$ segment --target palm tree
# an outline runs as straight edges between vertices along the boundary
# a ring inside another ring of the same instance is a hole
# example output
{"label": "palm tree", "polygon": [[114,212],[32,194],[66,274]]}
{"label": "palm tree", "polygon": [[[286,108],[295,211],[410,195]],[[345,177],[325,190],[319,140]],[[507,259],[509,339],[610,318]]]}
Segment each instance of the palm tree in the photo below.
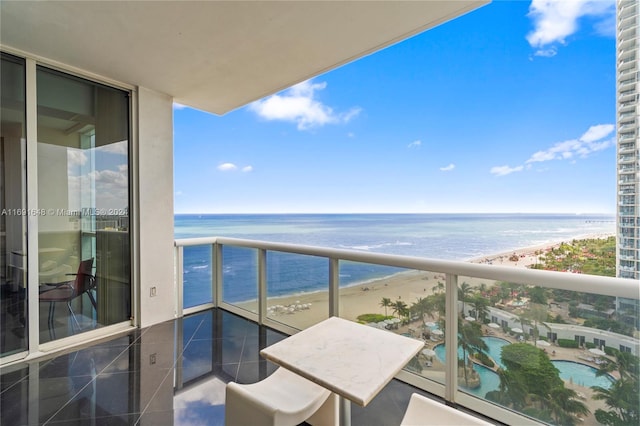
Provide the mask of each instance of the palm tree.
{"label": "palm tree", "polygon": [[475,319],[483,322],[486,318],[489,312],[488,307],[489,301],[480,294],[473,297],[469,302],[472,306],[475,313]]}
{"label": "palm tree", "polygon": [[444,283],[443,283],[440,281],[438,281],[436,285],[433,287],[432,288],[432,292],[435,293],[439,293],[444,292],[445,288]]}
{"label": "palm tree", "polygon": [[616,361],[603,364],[600,369],[596,374],[600,376],[607,374],[612,371],[617,370],[620,374],[620,378],[617,380],[607,389],[597,386],[592,387],[594,394],[593,398],[597,400],[603,400],[610,409],[610,411],[599,409],[595,411],[596,420],[602,424],[616,426],[630,424],[640,424],[640,386],[639,375],[640,359],[636,356],[626,352],[615,351]]}
{"label": "palm tree", "polygon": [[438,322],[445,315],[446,309],[446,293],[438,293],[428,297],[428,302],[427,306],[431,312],[431,310],[435,310],[438,314]]}
{"label": "palm tree", "polygon": [[[530,320],[524,315],[521,315],[517,317],[521,325],[522,333],[523,340],[526,340],[528,335],[525,332],[525,325],[531,326],[532,324]],[[535,346],[535,341],[534,344]]]}
{"label": "palm tree", "polygon": [[472,289],[469,283],[463,282],[458,289],[458,297],[462,302],[462,316],[466,316],[465,307],[465,301],[472,292]]}
{"label": "palm tree", "polygon": [[482,295],[483,295],[487,292],[488,288],[487,284],[483,282],[478,287],[478,292]]}
{"label": "palm tree", "polygon": [[385,308],[385,316],[389,316],[387,314],[387,308],[391,306],[392,306],[392,302],[390,298],[385,298],[387,297],[381,299],[380,306],[381,306]]}
{"label": "palm tree", "polygon": [[393,312],[397,314],[399,319],[400,318],[404,315],[405,315],[408,310],[406,303],[401,300],[397,300],[396,302],[393,302],[391,306],[393,310]]}
{"label": "palm tree", "polygon": [[482,338],[482,332],[480,324],[476,323],[466,323],[462,324],[459,320],[458,326],[460,336],[458,340],[458,345],[463,349],[463,366],[465,385],[468,388],[467,352],[475,351],[480,352],[487,351],[488,347]]}
{"label": "palm tree", "polygon": [[550,393],[549,397],[545,402],[552,413],[557,424],[566,425],[574,425],[577,419],[576,418],[577,415],[588,415],[590,412],[586,405],[577,399],[577,392],[562,386],[553,389]]}
{"label": "palm tree", "polygon": [[424,314],[427,310],[427,308],[428,302],[426,298],[420,297],[418,298],[417,298],[415,303],[411,306],[410,311],[415,312],[420,314],[420,321],[422,322],[424,319]]}
{"label": "palm tree", "polygon": [[533,343],[535,347],[537,341],[539,337],[539,333],[538,324],[543,325],[546,329],[550,331],[551,329],[545,321],[546,321],[548,315],[548,311],[545,305],[531,303],[527,311],[523,316],[528,319],[529,325],[532,325],[533,335]]}

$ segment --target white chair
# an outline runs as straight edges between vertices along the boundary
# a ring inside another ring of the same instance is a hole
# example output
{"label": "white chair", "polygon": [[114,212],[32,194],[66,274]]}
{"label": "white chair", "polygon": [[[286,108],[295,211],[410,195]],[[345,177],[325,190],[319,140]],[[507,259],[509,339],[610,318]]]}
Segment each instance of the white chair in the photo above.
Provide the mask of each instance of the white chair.
{"label": "white chair", "polygon": [[411,397],[409,404],[401,423],[401,426],[426,426],[430,425],[445,426],[489,425],[490,423],[449,406],[415,393]]}
{"label": "white chair", "polygon": [[226,387],[225,414],[225,426],[295,426],[305,421],[314,426],[337,425],[339,417],[338,409],[338,396],[326,389],[284,368],[278,368],[275,372],[263,380],[253,384],[240,384],[233,382],[228,383]]}

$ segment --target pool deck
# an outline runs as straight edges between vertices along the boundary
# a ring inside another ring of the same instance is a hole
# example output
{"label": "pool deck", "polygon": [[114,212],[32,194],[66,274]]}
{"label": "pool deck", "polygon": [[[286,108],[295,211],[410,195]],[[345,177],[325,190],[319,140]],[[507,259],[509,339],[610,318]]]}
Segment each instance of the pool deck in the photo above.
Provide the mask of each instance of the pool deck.
{"label": "pool deck", "polygon": [[[565,348],[553,344],[548,347],[540,348],[546,351],[551,360],[566,361],[575,362],[595,368],[599,368],[595,361],[596,357],[587,350],[583,349]],[[589,415],[585,416],[582,425],[598,425],[593,414],[597,408],[608,409],[602,400],[595,400],[592,398],[594,393],[591,388],[565,381],[565,386],[570,389],[575,390],[580,399],[587,404],[591,412]],[[436,356],[432,356],[430,365],[425,368],[422,373],[433,380],[440,381],[444,380],[444,365],[440,362]],[[518,341],[518,339],[505,333],[500,329],[494,329],[484,326],[482,328],[484,337],[494,337],[503,339],[512,343],[524,343]],[[425,347],[433,349],[436,346],[444,343],[443,338],[436,341],[425,341]],[[610,373],[615,379],[619,378],[619,373],[616,371]],[[589,361],[584,358],[592,358],[594,361]],[[532,344],[532,341],[527,341],[526,344]],[[611,359],[607,355],[602,358]]]}

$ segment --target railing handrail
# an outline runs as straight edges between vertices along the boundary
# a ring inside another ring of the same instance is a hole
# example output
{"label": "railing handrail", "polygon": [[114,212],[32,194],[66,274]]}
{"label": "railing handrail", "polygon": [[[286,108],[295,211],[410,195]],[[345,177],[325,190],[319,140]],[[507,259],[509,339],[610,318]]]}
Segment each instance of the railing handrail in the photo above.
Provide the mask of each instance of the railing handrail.
{"label": "railing handrail", "polygon": [[323,247],[226,237],[201,237],[195,238],[176,239],[173,244],[178,247],[218,244],[315,256],[341,260],[367,263],[441,273],[472,277],[559,289],[634,299],[639,298],[640,286],[635,280],[602,276],[553,271],[548,271],[497,265],[491,265],[459,261],[444,260],[410,256],[365,252],[354,250]]}

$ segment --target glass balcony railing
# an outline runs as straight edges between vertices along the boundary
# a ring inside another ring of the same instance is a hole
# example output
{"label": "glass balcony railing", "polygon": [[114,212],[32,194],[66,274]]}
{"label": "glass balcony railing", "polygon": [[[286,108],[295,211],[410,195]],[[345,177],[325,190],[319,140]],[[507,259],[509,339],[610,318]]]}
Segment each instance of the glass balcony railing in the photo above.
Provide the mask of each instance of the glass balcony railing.
{"label": "glass balcony railing", "polygon": [[[627,414],[624,407],[639,407],[638,384],[638,357],[640,353],[638,284],[635,280],[565,272],[501,266],[499,258],[485,260],[493,265],[439,260],[230,238],[176,240],[176,311],[179,316],[216,306],[286,333],[294,333],[331,316],[338,316],[423,340],[424,348],[396,378],[507,424],[596,424],[602,416]],[[624,387],[635,390],[604,400]]]}

